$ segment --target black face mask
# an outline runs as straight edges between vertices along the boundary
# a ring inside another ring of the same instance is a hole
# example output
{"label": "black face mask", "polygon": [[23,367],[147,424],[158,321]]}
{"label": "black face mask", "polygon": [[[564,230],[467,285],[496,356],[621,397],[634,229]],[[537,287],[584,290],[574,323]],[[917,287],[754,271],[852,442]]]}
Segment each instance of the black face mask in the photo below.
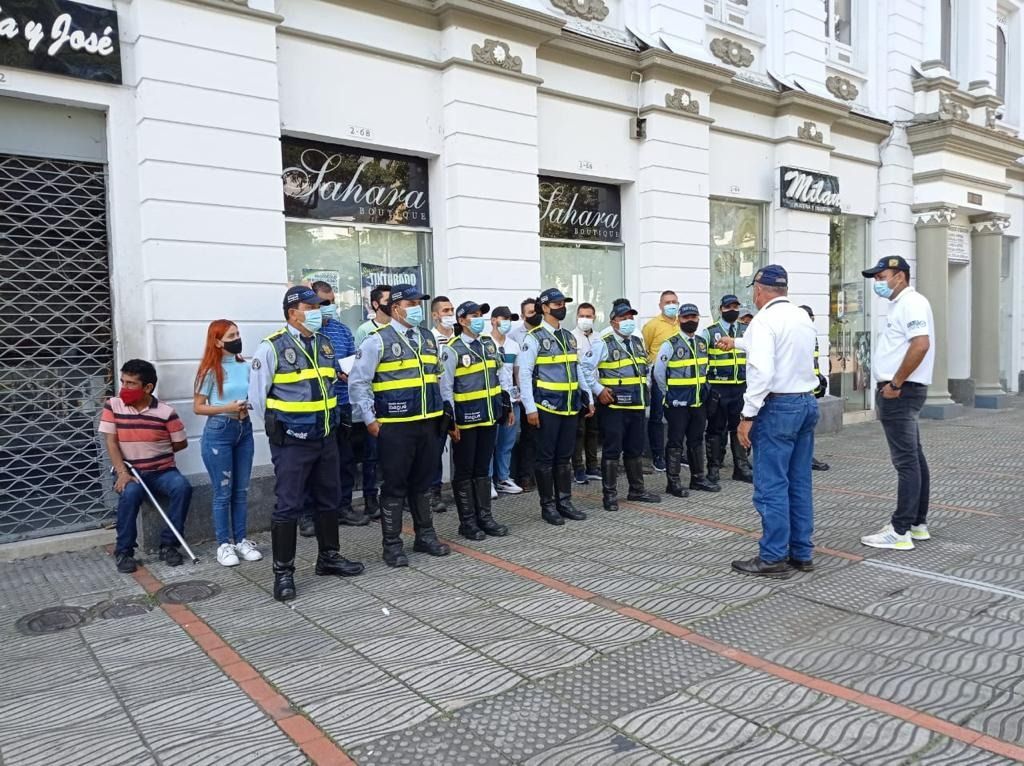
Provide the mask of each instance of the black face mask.
{"label": "black face mask", "polygon": [[223,347],[226,352],[237,355],[241,353],[242,349],[242,342],[241,338],[224,342]]}
{"label": "black face mask", "polygon": [[536,313],[529,317],[525,317],[524,320],[525,324],[530,327],[536,327],[540,324],[541,318],[541,313]]}
{"label": "black face mask", "polygon": [[561,322],[566,318],[567,312],[566,306],[558,309],[552,309],[551,314],[557,321]]}
{"label": "black face mask", "polygon": [[722,311],[722,319],[728,323],[733,323],[737,321],[739,317],[739,311],[737,310]]}
{"label": "black face mask", "polygon": [[686,333],[691,334],[696,332],[699,326],[699,320],[697,321],[691,321],[681,322],[680,326],[682,330]]}

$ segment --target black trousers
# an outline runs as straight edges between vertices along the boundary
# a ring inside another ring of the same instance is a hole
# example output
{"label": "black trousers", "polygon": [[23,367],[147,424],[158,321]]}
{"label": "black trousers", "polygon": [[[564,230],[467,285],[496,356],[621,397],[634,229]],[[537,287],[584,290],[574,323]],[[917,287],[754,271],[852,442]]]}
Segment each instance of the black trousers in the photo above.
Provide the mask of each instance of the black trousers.
{"label": "black trousers", "polygon": [[378,459],[383,475],[382,495],[386,497],[404,498],[428,492],[432,484],[436,470],[441,442],[439,437],[440,417],[426,420],[382,423],[378,437]]}
{"label": "black trousers", "polygon": [[572,463],[574,469],[597,469],[599,465],[598,453],[599,433],[598,418],[594,417],[587,418],[581,413],[578,417],[575,443]]}
{"label": "black trousers", "polygon": [[694,450],[703,449],[704,435],[706,424],[706,414],[704,406],[698,407],[675,407],[665,406],[665,412],[668,423],[668,435],[667,446],[671,449],[690,449]]}
{"label": "black trousers", "polygon": [[477,478],[490,476],[490,463],[495,445],[497,430],[497,424],[485,427],[478,427],[459,430],[459,442],[454,442],[452,447],[454,468],[453,475],[453,481],[466,481]]}
{"label": "black trousers", "polygon": [[927,386],[905,381],[900,398],[888,399],[882,396],[880,390],[876,390],[875,402],[890,451],[891,460],[898,473],[897,508],[891,519],[895,532],[905,534],[911,526],[926,523],[929,506],[930,486],[930,472],[921,445],[919,427],[919,415],[927,395]]}
{"label": "black trousers", "polygon": [[622,454],[628,459],[640,457],[644,449],[645,422],[644,409],[636,410],[618,409],[599,404],[597,408],[597,417],[600,422],[600,429],[602,440],[602,460],[610,460],[617,461]]}
{"label": "black trousers", "polygon": [[351,404],[339,404],[338,408],[341,416],[341,422],[336,431],[338,447],[340,479],[340,500],[339,505],[341,509],[351,508],[355,482],[356,462],[352,446],[351,413]]}
{"label": "black trousers", "polygon": [[575,444],[577,422],[575,413],[567,416],[539,410],[540,424],[536,464],[541,467],[552,467],[570,464]]}
{"label": "black trousers", "polygon": [[520,408],[519,418],[520,426],[519,438],[513,453],[513,457],[515,464],[515,470],[511,472],[514,477],[521,479],[525,478],[532,481],[535,466],[539,429],[530,426],[527,421],[525,409],[519,402],[516,406]]}
{"label": "black trousers", "polygon": [[276,523],[298,520],[306,505],[307,492],[312,501],[313,514],[337,512],[341,485],[337,437],[332,434],[325,439],[309,441],[299,440],[287,436],[284,445],[269,444],[275,475],[275,508],[271,520]]}
{"label": "black trousers", "polygon": [[711,390],[718,395],[719,399],[713,413],[708,413],[707,424],[707,435],[719,435],[724,441],[728,434],[737,430],[739,424],[743,406],[746,384],[711,385]]}

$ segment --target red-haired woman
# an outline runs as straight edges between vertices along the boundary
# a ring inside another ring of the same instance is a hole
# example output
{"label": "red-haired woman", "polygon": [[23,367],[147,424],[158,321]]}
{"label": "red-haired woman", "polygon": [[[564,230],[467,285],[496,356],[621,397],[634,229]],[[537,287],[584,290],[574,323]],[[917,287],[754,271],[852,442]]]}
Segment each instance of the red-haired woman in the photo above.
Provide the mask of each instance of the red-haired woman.
{"label": "red-haired woman", "polygon": [[246,536],[248,494],[254,451],[254,441],[247,403],[250,366],[241,356],[242,343],[237,325],[222,319],[212,322],[208,328],[205,351],[195,379],[194,413],[208,417],[201,441],[201,454],[212,484],[214,525],[218,544],[217,561],[224,566],[236,566],[240,558],[250,561],[259,561],[263,555]]}

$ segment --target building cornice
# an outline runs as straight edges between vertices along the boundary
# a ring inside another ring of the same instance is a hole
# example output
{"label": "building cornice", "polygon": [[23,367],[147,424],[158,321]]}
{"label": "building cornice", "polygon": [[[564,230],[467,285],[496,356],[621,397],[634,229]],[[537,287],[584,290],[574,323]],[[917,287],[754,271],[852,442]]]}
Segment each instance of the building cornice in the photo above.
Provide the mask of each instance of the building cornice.
{"label": "building cornice", "polygon": [[921,124],[910,126],[907,130],[908,143],[914,154],[918,155],[942,151],[974,158],[993,163],[1005,167],[1014,165],[1019,157],[1024,156],[1024,141],[998,132],[962,121],[944,120],[937,120]]}
{"label": "building cornice", "polygon": [[174,0],[174,2],[214,9],[227,13],[278,25],[284,21],[284,17],[278,14],[251,8],[245,5],[225,0]]}
{"label": "building cornice", "polygon": [[[354,41],[321,34],[298,28],[285,25],[280,25],[277,30],[280,35],[308,40],[325,45],[354,51],[387,59],[438,70],[444,69],[445,64],[435,60],[395,51]],[[178,0],[183,3],[191,0]]]}
{"label": "building cornice", "polygon": [[503,0],[434,0],[432,11],[438,19],[440,28],[463,26],[494,34],[514,34],[517,40],[538,46],[561,35],[566,22],[552,15]]}
{"label": "building cornice", "polygon": [[847,136],[870,141],[874,143],[879,143],[889,137],[892,131],[892,124],[886,121],[849,112],[832,123],[832,131]]}
{"label": "building cornice", "polygon": [[914,183],[946,182],[979,188],[984,188],[999,192],[1005,192],[1011,189],[1013,185],[958,172],[943,168],[913,174],[912,179]]}
{"label": "building cornice", "polygon": [[775,145],[793,143],[804,145],[814,149],[823,150],[830,152],[835,149],[834,145],[793,136],[774,137],[714,124],[709,128],[713,132],[767,144]]}
{"label": "building cornice", "polygon": [[713,118],[703,115],[657,105],[641,106],[640,113],[640,117],[645,117],[651,114],[661,114],[673,117],[700,122],[710,125],[716,121]]}

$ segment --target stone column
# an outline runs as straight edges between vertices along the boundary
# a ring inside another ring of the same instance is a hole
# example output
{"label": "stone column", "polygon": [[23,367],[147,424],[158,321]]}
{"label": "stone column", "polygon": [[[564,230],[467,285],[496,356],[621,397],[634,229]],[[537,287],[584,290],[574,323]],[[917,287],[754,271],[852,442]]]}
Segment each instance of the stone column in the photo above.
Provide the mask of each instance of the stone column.
{"label": "stone column", "polygon": [[948,242],[948,228],[955,218],[956,209],[941,207],[916,213],[916,287],[930,301],[935,325],[935,355],[933,379],[921,417],[945,419],[962,415],[962,406],[952,401],[948,389],[947,357],[948,353],[948,306],[949,280],[947,246]]}
{"label": "stone column", "polygon": [[985,214],[971,217],[972,257],[971,376],[974,382],[976,408],[999,408],[1008,406],[1009,400],[1001,386],[999,376],[1001,323],[999,313],[1000,276],[1003,232],[1009,225],[1009,216],[998,214]]}

